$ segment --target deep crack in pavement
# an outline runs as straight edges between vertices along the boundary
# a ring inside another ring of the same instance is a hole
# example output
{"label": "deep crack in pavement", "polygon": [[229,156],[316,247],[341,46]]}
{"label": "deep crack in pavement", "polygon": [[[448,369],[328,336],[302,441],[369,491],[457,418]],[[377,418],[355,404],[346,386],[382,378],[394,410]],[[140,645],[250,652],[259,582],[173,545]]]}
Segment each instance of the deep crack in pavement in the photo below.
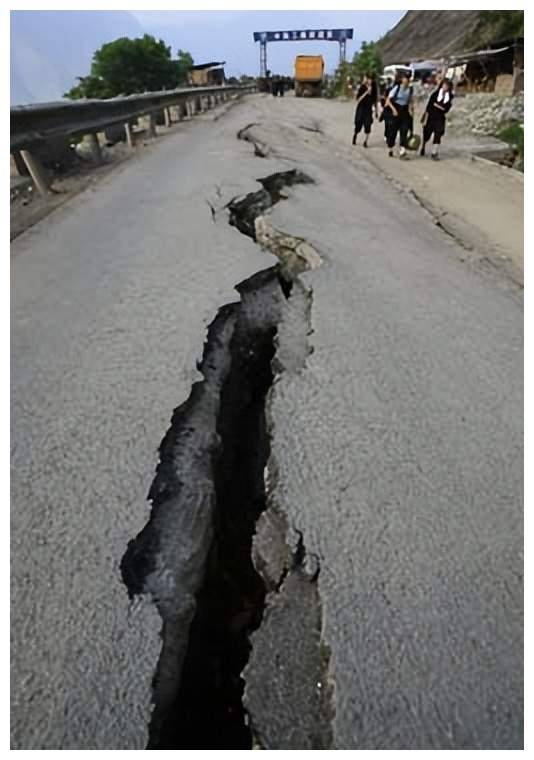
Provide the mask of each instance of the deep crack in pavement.
{"label": "deep crack in pavement", "polygon": [[[154,701],[148,749],[247,749],[253,746],[253,735],[243,703],[244,682],[241,675],[250,657],[250,634],[261,625],[268,585],[253,561],[252,543],[258,519],[267,507],[264,473],[271,452],[265,414],[266,397],[274,379],[273,361],[277,347],[275,339],[297,274],[307,268],[311,250],[310,267],[318,264],[319,256],[302,240],[280,234],[280,265],[260,272],[235,287],[242,300],[222,307],[209,327],[203,357],[198,367],[205,380],[194,384],[189,398],[174,411],[171,426],[160,445],[160,462],[148,498],[153,503],[149,522],[137,537],[130,542],[120,566],[130,597],[150,593],[163,620],[162,649],[153,683]],[[261,178],[262,190],[229,203],[229,223],[256,241],[256,223],[261,217],[263,237],[267,240],[263,213],[283,197],[283,187],[314,182],[307,176],[293,169]],[[305,550],[302,533],[278,581],[276,593],[280,593],[298,577],[307,586],[315,584],[320,569],[304,569]],[[299,299],[304,334],[309,307],[306,299]],[[293,258],[301,251],[297,268],[293,259],[288,265],[286,249]],[[316,614],[320,609],[314,587],[312,605]],[[276,240],[271,233],[265,247],[276,248]],[[323,740],[318,738],[313,745],[322,746]]]}

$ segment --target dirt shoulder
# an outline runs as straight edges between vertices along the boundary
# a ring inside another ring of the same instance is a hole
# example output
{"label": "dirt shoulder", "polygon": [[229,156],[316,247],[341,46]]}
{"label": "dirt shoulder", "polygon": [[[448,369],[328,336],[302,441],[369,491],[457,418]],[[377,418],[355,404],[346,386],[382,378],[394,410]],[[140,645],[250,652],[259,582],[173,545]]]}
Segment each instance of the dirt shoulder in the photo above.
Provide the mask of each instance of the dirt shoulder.
{"label": "dirt shoulder", "polygon": [[[407,161],[389,157],[385,148],[383,124],[375,121],[367,150],[360,145],[353,148],[358,155],[362,155],[402,190],[411,193],[445,231],[456,238],[472,255],[485,259],[502,269],[518,283],[523,284],[523,207],[524,187],[522,174],[492,162],[478,159],[477,154],[499,148],[503,144],[492,138],[462,135],[449,130],[444,137],[440,162],[434,162],[428,157],[423,158],[411,152]],[[321,104],[318,119],[325,134],[350,144],[354,109],[352,103],[342,102]],[[419,127],[418,113],[415,122]]]}
{"label": "dirt shoulder", "polygon": [[523,276],[523,176],[494,163],[476,161],[467,156],[446,155],[439,163],[417,157],[404,161],[389,158],[383,151],[371,153],[370,160],[386,174],[411,190],[419,201],[445,230],[456,238],[468,249],[480,252],[496,263],[501,264],[522,282]]}

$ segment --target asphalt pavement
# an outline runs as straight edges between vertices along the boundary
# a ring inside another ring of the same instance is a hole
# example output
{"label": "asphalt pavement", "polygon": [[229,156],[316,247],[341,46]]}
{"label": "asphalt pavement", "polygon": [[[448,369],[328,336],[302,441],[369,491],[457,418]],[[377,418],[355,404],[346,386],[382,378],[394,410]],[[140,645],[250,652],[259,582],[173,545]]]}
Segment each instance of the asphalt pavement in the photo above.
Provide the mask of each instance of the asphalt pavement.
{"label": "asphalt pavement", "polygon": [[[315,590],[305,604],[295,583],[270,599],[261,627],[253,634],[246,697],[255,731],[267,748],[290,748],[311,714],[330,723],[323,735],[334,749],[493,749],[522,747],[522,518],[522,291],[502,271],[472,258],[411,199],[394,187],[360,152],[323,130],[314,132],[314,100],[249,96],[215,122],[212,113],[180,126],[12,242],[12,749],[142,749],[147,745],[152,681],[159,657],[161,622],[150,597],[130,602],[118,568],[128,542],[145,526],[151,507],[146,498],[173,410],[189,396],[209,324],[222,306],[239,299],[234,286],[277,260],[229,224],[225,206],[232,198],[259,189],[257,178],[297,167],[315,182],[288,188],[268,216],[276,229],[305,241],[321,256],[322,266],[300,275],[300,285],[309,290],[308,356],[291,363],[291,308],[279,340],[280,369],[267,399],[271,450],[267,470],[269,496],[305,549]],[[321,697],[300,690],[306,664],[293,640],[299,632],[325,681]],[[236,133],[250,123],[268,154],[262,158]],[[255,697],[271,688],[281,696],[276,705]],[[315,628],[314,639],[306,640],[305,621]]]}

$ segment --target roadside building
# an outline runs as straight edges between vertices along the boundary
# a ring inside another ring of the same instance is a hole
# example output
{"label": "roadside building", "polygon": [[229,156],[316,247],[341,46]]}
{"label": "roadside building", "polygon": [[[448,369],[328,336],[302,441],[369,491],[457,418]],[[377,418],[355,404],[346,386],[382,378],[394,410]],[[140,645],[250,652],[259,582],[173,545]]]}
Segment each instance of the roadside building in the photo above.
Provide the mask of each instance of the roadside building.
{"label": "roadside building", "polygon": [[389,63],[384,70],[384,77],[394,78],[396,74],[408,70],[414,82],[432,83],[435,74],[439,72],[451,79],[457,92],[492,92],[502,95],[514,95],[524,90],[524,37],[501,40],[489,44],[486,48],[464,52],[451,52],[440,56],[438,45],[434,54],[425,60],[412,57],[409,63],[399,64]]}
{"label": "roadside building", "polygon": [[213,62],[198,64],[191,67],[189,74],[189,82],[191,86],[211,86],[224,85],[225,81],[225,73],[223,68],[225,61],[221,62]]}
{"label": "roadside building", "polygon": [[509,40],[502,40],[489,45],[486,49],[457,54],[448,58],[447,63],[447,75],[454,80],[456,88],[468,92],[494,92],[501,95],[512,95],[522,91],[524,87],[524,41],[523,37]]}

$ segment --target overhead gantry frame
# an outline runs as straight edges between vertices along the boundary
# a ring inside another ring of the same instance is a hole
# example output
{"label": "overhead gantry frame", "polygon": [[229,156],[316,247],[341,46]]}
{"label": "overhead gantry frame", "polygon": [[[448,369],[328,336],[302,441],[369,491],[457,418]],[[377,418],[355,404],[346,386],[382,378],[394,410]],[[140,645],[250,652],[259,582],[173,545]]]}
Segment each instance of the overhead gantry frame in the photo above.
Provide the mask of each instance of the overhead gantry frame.
{"label": "overhead gantry frame", "polygon": [[267,74],[267,43],[277,41],[297,42],[304,41],[338,42],[339,46],[340,64],[346,61],[346,43],[347,39],[353,39],[353,28],[347,28],[345,29],[327,29],[272,31],[254,32],[253,37],[255,42],[260,42],[260,77],[265,77]]}

